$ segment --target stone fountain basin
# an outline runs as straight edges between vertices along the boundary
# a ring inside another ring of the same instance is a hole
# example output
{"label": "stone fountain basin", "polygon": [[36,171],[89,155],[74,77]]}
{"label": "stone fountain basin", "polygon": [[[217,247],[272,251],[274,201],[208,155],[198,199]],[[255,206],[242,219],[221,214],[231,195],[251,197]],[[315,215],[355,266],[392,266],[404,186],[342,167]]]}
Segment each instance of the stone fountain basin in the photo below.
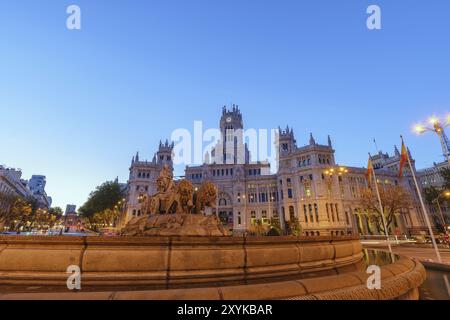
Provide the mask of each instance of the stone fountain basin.
{"label": "stone fountain basin", "polygon": [[[1,236],[0,241],[0,286],[56,286],[66,290],[67,266],[78,265],[82,271],[81,283],[83,292],[67,294],[81,297],[97,299],[91,295],[97,294],[98,299],[108,292],[108,297],[163,299],[214,299],[219,298],[240,299],[317,298],[316,293],[328,298],[350,297],[365,298],[381,297],[379,292],[366,293],[365,281],[368,275],[357,265],[362,261],[363,255],[359,239],[354,237],[329,237],[307,238],[285,237],[244,238],[224,237],[150,237],[146,238],[106,237],[39,237]],[[382,277],[391,283],[385,296],[394,297],[416,298],[417,288],[425,278],[425,272],[421,264],[411,259],[401,259],[394,264],[383,267]],[[341,296],[333,291],[346,288],[354,288]],[[55,293],[54,299],[63,298],[64,294]],[[347,273],[337,276],[343,270]],[[361,290],[367,294],[361,296]],[[127,292],[132,287],[134,291]],[[142,293],[139,297],[139,287]]]}

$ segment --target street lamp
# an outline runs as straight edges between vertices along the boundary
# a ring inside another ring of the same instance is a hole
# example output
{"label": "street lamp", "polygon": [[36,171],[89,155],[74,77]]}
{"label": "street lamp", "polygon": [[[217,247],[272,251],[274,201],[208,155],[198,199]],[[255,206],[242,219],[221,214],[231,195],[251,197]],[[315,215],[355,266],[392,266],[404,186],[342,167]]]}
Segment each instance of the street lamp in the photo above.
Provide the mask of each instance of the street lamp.
{"label": "street lamp", "polygon": [[339,167],[333,168],[333,167],[324,171],[324,174],[330,177],[331,177],[336,174],[340,176],[344,175],[344,174],[349,172],[347,168],[345,167],[341,167],[337,166]]}
{"label": "street lamp", "polygon": [[435,133],[439,137],[443,154],[449,164],[450,162],[450,143],[444,129],[450,125],[450,116],[447,116],[447,121],[443,122],[437,117],[433,116],[428,120],[429,126],[423,125],[424,124],[419,124],[414,127],[414,132],[420,135],[427,132],[431,132]]}
{"label": "street lamp", "polygon": [[439,200],[442,197],[446,197],[448,200],[450,197],[450,191],[448,190],[444,192],[440,194],[438,194],[440,195],[431,202],[434,203],[437,205],[440,216],[442,220],[444,230],[446,230],[443,232],[447,233],[446,223],[443,215],[441,206]]}

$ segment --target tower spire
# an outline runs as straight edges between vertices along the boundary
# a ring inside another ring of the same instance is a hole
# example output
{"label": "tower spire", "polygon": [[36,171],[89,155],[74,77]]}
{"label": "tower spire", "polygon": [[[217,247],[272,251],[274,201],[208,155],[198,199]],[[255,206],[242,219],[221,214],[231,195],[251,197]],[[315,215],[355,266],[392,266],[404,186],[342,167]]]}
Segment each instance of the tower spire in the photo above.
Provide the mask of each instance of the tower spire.
{"label": "tower spire", "polygon": [[312,133],[310,133],[310,145],[316,145],[316,142],[314,138]]}

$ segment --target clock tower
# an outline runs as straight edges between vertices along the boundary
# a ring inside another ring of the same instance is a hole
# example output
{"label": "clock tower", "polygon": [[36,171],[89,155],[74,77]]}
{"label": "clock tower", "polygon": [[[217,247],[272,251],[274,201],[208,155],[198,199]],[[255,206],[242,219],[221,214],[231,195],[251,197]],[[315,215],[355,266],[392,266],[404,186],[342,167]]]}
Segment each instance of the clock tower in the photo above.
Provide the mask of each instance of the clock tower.
{"label": "clock tower", "polygon": [[226,106],[223,107],[222,114],[220,121],[221,141],[212,152],[214,162],[226,164],[240,164],[249,163],[249,154],[247,146],[244,142],[244,138],[242,114],[238,106],[233,104],[231,110],[228,110]]}

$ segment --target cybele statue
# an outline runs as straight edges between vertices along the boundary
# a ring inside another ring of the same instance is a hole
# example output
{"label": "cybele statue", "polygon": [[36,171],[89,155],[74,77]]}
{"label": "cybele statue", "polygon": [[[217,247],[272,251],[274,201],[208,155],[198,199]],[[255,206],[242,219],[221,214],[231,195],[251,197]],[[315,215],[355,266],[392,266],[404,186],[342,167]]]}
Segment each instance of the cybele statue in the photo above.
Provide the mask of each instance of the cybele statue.
{"label": "cybele statue", "polygon": [[207,207],[212,209],[216,208],[217,188],[212,182],[204,182],[198,190],[194,190],[193,186],[189,181],[185,179],[175,182],[173,176],[169,167],[164,166],[157,180],[157,193],[152,196],[144,196],[142,204],[142,208],[143,216],[132,219],[124,228],[121,233],[124,236],[230,236],[229,231],[224,228],[221,222],[216,215],[206,215]]}

